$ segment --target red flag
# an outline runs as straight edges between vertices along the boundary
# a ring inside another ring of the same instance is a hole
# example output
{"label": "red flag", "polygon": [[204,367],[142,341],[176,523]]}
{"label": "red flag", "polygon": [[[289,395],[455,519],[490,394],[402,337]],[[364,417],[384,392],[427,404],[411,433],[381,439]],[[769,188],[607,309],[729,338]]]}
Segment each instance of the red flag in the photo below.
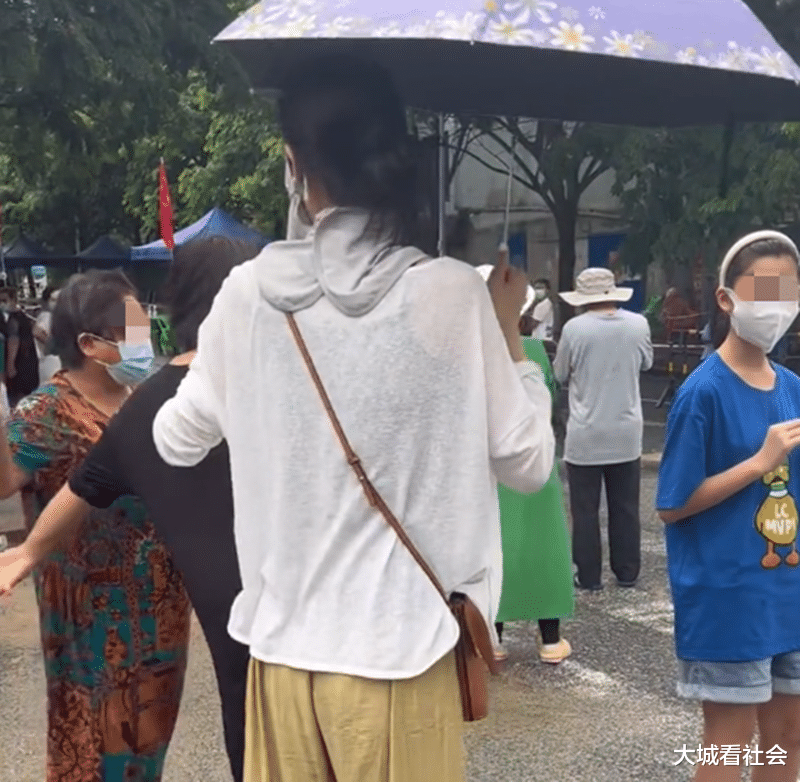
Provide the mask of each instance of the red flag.
{"label": "red flag", "polygon": [[159,219],[161,236],[166,246],[170,251],[174,248],[173,223],[173,211],[166,170],[163,158],[162,157],[159,168]]}

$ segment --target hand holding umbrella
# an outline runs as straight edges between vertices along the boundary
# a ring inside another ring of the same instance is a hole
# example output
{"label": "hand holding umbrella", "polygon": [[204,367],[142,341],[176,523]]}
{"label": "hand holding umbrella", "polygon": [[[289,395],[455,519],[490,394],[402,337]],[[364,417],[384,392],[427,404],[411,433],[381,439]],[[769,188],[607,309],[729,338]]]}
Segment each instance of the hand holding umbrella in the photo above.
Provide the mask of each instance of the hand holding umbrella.
{"label": "hand holding umbrella", "polygon": [[498,319],[508,341],[512,336],[515,342],[519,342],[519,322],[520,314],[525,304],[528,285],[527,275],[519,269],[511,267],[508,261],[508,251],[501,249],[498,254],[498,261],[490,274],[487,282]]}

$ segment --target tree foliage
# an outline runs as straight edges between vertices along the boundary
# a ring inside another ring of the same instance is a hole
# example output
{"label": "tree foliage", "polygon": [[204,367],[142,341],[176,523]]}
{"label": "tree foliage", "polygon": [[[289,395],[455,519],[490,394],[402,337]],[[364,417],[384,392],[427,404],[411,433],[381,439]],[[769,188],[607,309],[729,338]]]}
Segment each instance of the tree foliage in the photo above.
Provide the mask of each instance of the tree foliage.
{"label": "tree foliage", "polygon": [[[162,155],[167,163],[179,225],[185,225],[217,204],[267,232],[281,235],[284,206],[282,147],[271,107],[251,95],[239,66],[224,47],[209,46],[210,39],[250,4],[250,0],[102,0],[0,0],[0,193],[8,241],[20,229],[67,253],[86,246],[103,233],[112,233],[133,244],[154,238],[157,230],[157,166]],[[700,254],[712,264],[723,242],[754,225],[786,223],[796,218],[800,173],[800,131],[797,127],[753,126],[736,128],[728,158],[727,186],[721,196],[720,179],[725,154],[722,129],[632,130],[562,122],[521,122],[508,117],[487,121],[450,118],[448,183],[466,156],[477,156],[491,169],[504,174],[513,150],[517,180],[540,196],[552,212],[559,231],[559,288],[572,287],[575,257],[575,228],[582,193],[606,170],[617,171],[617,191],[631,232],[623,251],[631,267],[641,269],[648,263],[690,262]],[[746,0],[789,53],[800,61],[800,0]],[[415,114],[414,125],[430,136],[439,132],[435,116]]]}
{"label": "tree foliage", "polygon": [[[558,231],[559,245],[558,290],[569,290],[573,286],[576,257],[575,243],[580,202],[583,195],[594,182],[611,168],[612,151],[617,143],[621,130],[610,126],[556,121],[524,121],[514,118],[499,119],[488,128],[485,135],[503,150],[503,155],[485,151],[479,158],[491,169],[502,174],[508,167],[508,159],[512,159],[515,179],[538,195],[552,212]],[[566,320],[563,312],[561,322]]]}
{"label": "tree foliage", "polygon": [[[209,40],[249,3],[202,0],[180,5],[172,0],[105,0],[100,4],[81,0],[0,0],[0,152],[0,195],[8,228],[32,232],[55,248],[67,252],[86,246],[103,233],[113,233],[132,243],[154,236],[155,169],[162,154],[178,179],[188,170],[207,169],[206,184],[213,169],[230,185],[225,205],[236,205],[240,214],[252,213],[263,225],[269,223],[269,208],[256,209],[257,198],[264,193],[263,176],[250,184],[241,182],[242,166],[208,166],[219,151],[215,138],[229,126],[220,116],[226,112],[244,143],[257,137],[264,149],[273,126],[269,112],[255,104],[239,66],[223,47],[209,46]],[[201,198],[193,196],[184,204],[179,196],[178,205],[189,217],[201,208]],[[204,188],[207,209],[222,198],[224,188]]]}
{"label": "tree foliage", "polygon": [[[770,124],[737,125],[727,130],[719,127],[675,129],[632,130],[621,137],[612,161],[616,176],[615,194],[621,199],[623,216],[631,225],[622,252],[623,263],[640,272],[653,261],[665,265],[668,275],[679,265],[692,265],[700,257],[708,270],[714,269],[725,246],[744,232],[761,227],[783,226],[798,221],[798,194],[800,190],[800,131],[799,126]],[[790,55],[800,62],[800,0],[745,0]]]}
{"label": "tree foliage", "polygon": [[725,246],[738,236],[750,230],[789,224],[799,219],[797,195],[800,190],[800,146],[787,129],[774,125],[751,125],[735,129],[727,159],[722,131],[714,128],[630,132],[618,149],[614,167],[617,175],[615,191],[621,200],[624,214],[631,226],[622,251],[622,260],[631,268],[642,271],[648,263],[656,261],[671,271],[678,265],[689,265],[702,258],[708,269],[714,268]]}
{"label": "tree foliage", "polygon": [[160,155],[170,162],[169,172],[177,222],[190,224],[216,204],[271,235],[280,235],[287,203],[283,180],[284,166],[283,145],[276,128],[272,107],[258,97],[250,96],[232,103],[223,87],[212,90],[201,72],[195,72],[156,134],[142,137],[131,151],[123,200],[126,210],[140,222],[142,236],[154,235],[158,222],[158,162]]}
{"label": "tree foliage", "polygon": [[[495,173],[506,176],[511,162],[514,179],[540,197],[552,214],[557,227],[559,244],[558,277],[558,290],[569,290],[573,287],[576,258],[576,233],[581,199],[585,192],[605,173],[612,169],[616,151],[626,132],[624,128],[577,122],[522,120],[512,117],[484,118],[462,118],[450,118],[457,129],[451,136],[451,161],[448,183],[462,160],[470,156]],[[569,314],[564,303],[561,320],[562,324]]]}

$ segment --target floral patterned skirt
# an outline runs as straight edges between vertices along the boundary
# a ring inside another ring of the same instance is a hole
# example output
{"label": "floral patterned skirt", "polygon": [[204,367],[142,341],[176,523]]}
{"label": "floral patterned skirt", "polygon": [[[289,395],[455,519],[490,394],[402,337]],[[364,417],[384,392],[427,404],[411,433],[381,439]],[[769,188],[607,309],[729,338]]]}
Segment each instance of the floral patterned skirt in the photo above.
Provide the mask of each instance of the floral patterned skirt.
{"label": "floral patterned skirt", "polygon": [[177,718],[186,669],[191,609],[179,574],[149,521],[143,520],[138,500],[122,498],[106,511],[93,511],[89,521],[66,549],[52,556],[35,574],[47,684],[48,711],[47,782],[159,782],[164,761]]}

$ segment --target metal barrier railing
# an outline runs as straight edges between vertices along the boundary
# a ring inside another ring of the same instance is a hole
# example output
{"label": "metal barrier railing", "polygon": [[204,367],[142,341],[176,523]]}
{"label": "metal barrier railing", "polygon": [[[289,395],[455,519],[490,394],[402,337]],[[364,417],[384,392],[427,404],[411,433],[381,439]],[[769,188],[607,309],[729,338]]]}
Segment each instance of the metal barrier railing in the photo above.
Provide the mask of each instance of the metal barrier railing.
{"label": "metal barrier railing", "polygon": [[671,401],[678,387],[690,373],[689,364],[689,340],[693,338],[695,345],[701,345],[701,330],[695,329],[687,329],[685,330],[675,330],[671,331],[668,338],[669,350],[667,362],[667,373],[668,381],[661,395],[656,403],[656,408],[660,408],[666,403]]}

